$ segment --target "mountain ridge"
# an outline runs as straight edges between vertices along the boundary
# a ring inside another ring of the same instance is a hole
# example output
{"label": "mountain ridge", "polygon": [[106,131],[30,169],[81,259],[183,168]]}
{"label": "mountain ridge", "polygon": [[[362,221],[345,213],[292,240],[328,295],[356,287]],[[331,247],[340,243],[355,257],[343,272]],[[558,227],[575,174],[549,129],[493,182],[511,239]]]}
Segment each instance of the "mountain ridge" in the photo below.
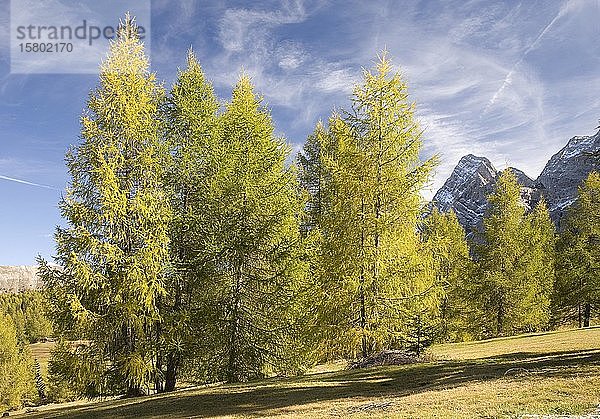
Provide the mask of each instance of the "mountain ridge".
{"label": "mountain ridge", "polygon": [[37,274],[37,266],[0,266],[0,293],[16,293],[42,288],[42,281]]}
{"label": "mountain ridge", "polygon": [[[552,220],[558,228],[568,208],[576,199],[577,189],[591,171],[600,171],[600,129],[596,134],[589,136],[573,136],[567,144],[551,157],[536,180],[530,178],[522,171],[516,168],[510,168],[514,172],[521,187],[521,201],[527,211],[535,207],[542,197],[546,200]],[[469,235],[482,230],[482,221],[488,206],[487,198],[493,191],[498,177],[500,173],[487,158],[468,154],[460,159],[450,176],[432,198],[432,204],[444,213],[451,209],[455,212],[460,223]]]}

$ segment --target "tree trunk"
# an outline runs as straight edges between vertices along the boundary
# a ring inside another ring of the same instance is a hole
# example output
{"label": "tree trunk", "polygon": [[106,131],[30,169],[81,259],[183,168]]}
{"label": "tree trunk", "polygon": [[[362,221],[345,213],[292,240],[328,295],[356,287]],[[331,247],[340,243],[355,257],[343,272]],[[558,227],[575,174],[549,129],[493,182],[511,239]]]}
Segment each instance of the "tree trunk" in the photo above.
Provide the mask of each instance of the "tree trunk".
{"label": "tree trunk", "polygon": [[155,377],[155,389],[156,393],[162,393],[164,390],[164,384],[162,374],[161,375],[162,369],[162,356],[159,354],[156,359],[156,371],[159,371],[158,372]]}
{"label": "tree trunk", "polygon": [[421,320],[420,316],[418,316],[417,321],[417,340],[416,355],[419,356],[421,351],[421,336],[422,332],[421,327]]}
{"label": "tree trunk", "polygon": [[360,324],[362,335],[362,355],[365,359],[368,355],[367,341],[366,330],[366,311],[365,306],[364,283],[364,275],[361,275],[360,282]]}
{"label": "tree trunk", "polygon": [[366,314],[365,282],[365,250],[364,206],[365,208],[364,197],[361,201],[361,259],[362,257],[359,281],[360,316],[360,324],[362,336],[362,355],[364,359],[368,356],[368,347],[366,329],[367,325]]}
{"label": "tree trunk", "polygon": [[230,343],[228,365],[227,380],[229,383],[233,383],[238,382],[236,363],[237,357],[237,337],[238,329],[237,306],[237,302],[234,310],[231,327]]}
{"label": "tree trunk", "polygon": [[[162,333],[162,329],[160,321],[155,321],[156,329],[155,342],[156,348],[156,362],[155,369],[157,372],[155,376],[155,380],[154,384],[156,393],[162,393],[164,390],[164,384],[162,374],[162,368],[163,354],[160,347],[160,342]],[[157,306],[162,313],[162,300],[159,296],[157,299]]]}
{"label": "tree trunk", "polygon": [[583,326],[582,309],[581,304],[578,304],[578,327],[580,328],[584,327]]}
{"label": "tree trunk", "polygon": [[448,307],[449,303],[447,293],[443,298],[441,305],[440,311],[440,315],[442,322],[442,333],[444,341],[448,340],[449,329],[448,322]]}
{"label": "tree trunk", "polygon": [[228,364],[227,373],[227,381],[230,383],[234,383],[240,381],[237,373],[237,359],[238,355],[237,350],[239,327],[240,292],[242,271],[242,263],[240,263],[236,273],[236,281],[234,290],[231,323]]}
{"label": "tree trunk", "polygon": [[500,300],[498,304],[497,317],[497,329],[496,334],[497,336],[501,336],[503,332],[504,311],[503,303],[501,299]]}
{"label": "tree trunk", "polygon": [[[133,329],[129,324],[124,327],[125,345],[129,355],[134,354],[136,345],[136,340],[135,333]],[[133,377],[126,375],[124,378],[127,383],[126,397],[137,397],[143,395],[140,385],[131,383]],[[135,377],[137,381],[138,377]]]}
{"label": "tree trunk", "polygon": [[[164,392],[174,391],[176,386],[177,372],[179,367],[180,361],[180,356],[172,352],[167,355],[166,365],[165,380]],[[178,279],[176,283],[175,300],[173,308],[174,313],[178,314],[182,309],[182,285]],[[186,279],[187,277],[187,269],[186,271]]]}
{"label": "tree trunk", "polygon": [[[177,373],[180,362],[180,356],[175,353],[171,352],[166,355],[166,367],[164,387],[164,392],[174,391],[176,387]],[[188,250],[186,245],[189,241],[187,237],[187,229],[184,234],[184,241],[179,245],[178,252],[179,263],[184,263],[182,273],[185,284],[190,284],[189,273],[189,268],[187,261]],[[173,312],[176,318],[183,308],[183,288],[182,277],[176,276],[174,285],[175,289]],[[182,209],[186,218],[190,218],[190,209],[188,203],[188,189],[185,183],[181,185],[182,193]]]}
{"label": "tree trunk", "polygon": [[584,307],[584,328],[586,328],[590,326],[591,308],[591,307],[590,303],[586,303]]}
{"label": "tree trunk", "polygon": [[171,354],[167,360],[167,367],[165,375],[165,384],[164,391],[167,392],[174,391],[176,386],[177,372],[179,362],[178,361],[177,357]]}

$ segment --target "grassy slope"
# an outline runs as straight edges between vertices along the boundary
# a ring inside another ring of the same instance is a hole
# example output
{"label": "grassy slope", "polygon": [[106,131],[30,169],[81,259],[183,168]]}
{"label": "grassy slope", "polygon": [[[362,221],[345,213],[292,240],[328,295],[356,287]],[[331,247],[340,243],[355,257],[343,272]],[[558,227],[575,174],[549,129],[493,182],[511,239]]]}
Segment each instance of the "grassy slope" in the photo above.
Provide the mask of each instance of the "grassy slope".
{"label": "grassy slope", "polygon": [[252,417],[275,415],[294,417],[301,414],[311,417],[482,417],[508,417],[524,414],[584,414],[594,412],[600,399],[600,327],[586,330],[556,332],[468,343],[440,345],[431,350],[441,361],[411,366],[374,368],[365,370],[321,372],[294,379],[271,379],[243,385],[227,385],[186,390],[167,395],[125,400],[44,408],[25,417],[46,418],[156,417],[167,418],[223,416]]}
{"label": "grassy slope", "polygon": [[40,365],[42,374],[45,378],[47,374],[48,361],[50,357],[51,351],[54,348],[55,344],[54,342],[42,342],[38,343],[30,344],[29,347],[30,353],[32,358],[37,360]]}

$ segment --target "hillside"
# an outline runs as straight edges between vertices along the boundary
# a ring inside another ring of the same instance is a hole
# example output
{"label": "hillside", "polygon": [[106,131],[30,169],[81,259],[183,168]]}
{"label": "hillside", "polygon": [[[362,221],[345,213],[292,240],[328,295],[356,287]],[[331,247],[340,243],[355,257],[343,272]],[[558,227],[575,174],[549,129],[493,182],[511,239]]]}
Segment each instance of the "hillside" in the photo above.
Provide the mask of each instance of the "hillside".
{"label": "hillside", "polygon": [[40,408],[35,412],[18,416],[30,418],[98,418],[114,417],[125,418],[149,417],[162,418],[205,417],[246,417],[269,416],[292,417],[391,417],[456,417],[502,417],[526,414],[568,414],[587,415],[596,412],[600,399],[597,389],[600,385],[600,328],[534,334],[467,343],[439,345],[430,350],[438,361],[423,364],[397,367],[382,367],[362,370],[321,372],[291,379],[271,379],[245,384],[193,388],[166,395],[91,403],[79,403]]}

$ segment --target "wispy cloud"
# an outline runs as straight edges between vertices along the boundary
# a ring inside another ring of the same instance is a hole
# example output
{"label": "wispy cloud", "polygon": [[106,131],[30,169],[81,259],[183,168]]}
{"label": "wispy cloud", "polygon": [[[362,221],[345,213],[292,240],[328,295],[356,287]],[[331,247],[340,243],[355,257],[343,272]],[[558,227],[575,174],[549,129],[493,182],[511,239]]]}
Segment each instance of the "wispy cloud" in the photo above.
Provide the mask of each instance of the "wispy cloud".
{"label": "wispy cloud", "polygon": [[250,44],[258,42],[264,42],[267,37],[266,33],[274,27],[285,24],[298,23],[304,21],[306,14],[302,1],[289,1],[284,3],[282,9],[273,11],[267,11],[248,9],[230,9],[226,10],[219,26],[219,39],[225,49],[232,52],[242,52],[244,48]]}
{"label": "wispy cloud", "polygon": [[280,34],[304,23],[316,14],[325,2],[283,1],[276,9],[250,8],[232,8],[223,10],[218,21],[218,30],[216,39],[218,46],[217,53],[203,65],[217,87],[228,89],[236,82],[241,69],[249,75],[269,106],[294,111],[294,116],[289,123],[292,129],[309,127],[319,118],[329,111],[331,100],[323,100],[323,97],[346,97],[351,91],[353,84],[360,79],[360,66],[346,60],[332,59],[297,37],[286,36]]}
{"label": "wispy cloud", "polygon": [[506,88],[512,85],[514,76],[523,62],[530,53],[538,47],[542,40],[558,21],[570,11],[575,1],[567,0],[554,17],[540,32],[533,42],[527,46],[527,47],[506,75],[499,89],[494,94],[484,109],[484,114],[488,112],[493,105],[495,104]]}
{"label": "wispy cloud", "polygon": [[2,175],[0,175],[0,179],[3,180],[17,183],[30,186],[59,191],[60,191],[60,189],[52,186],[46,185],[41,184],[11,177]]}
{"label": "wispy cloud", "polygon": [[272,33],[283,25],[302,23],[308,16],[302,1],[285,1],[280,9],[268,10],[245,8],[239,8],[225,9],[219,21],[217,39],[222,51],[210,63],[209,68],[220,69],[216,75],[216,83],[232,85],[239,75],[240,68],[252,76],[257,84],[261,84],[260,88],[270,85],[276,84],[281,77],[278,70],[292,70],[306,61],[307,55],[301,42],[284,41],[279,43]]}
{"label": "wispy cloud", "polygon": [[[337,9],[330,2],[282,1],[275,8],[259,3],[244,7],[227,8],[222,4],[210,8],[211,18],[216,24],[211,33],[198,32],[195,39],[204,49],[196,48],[205,58],[204,69],[220,91],[228,90],[239,76],[241,68],[252,77],[258,91],[277,115],[278,130],[292,137],[298,147],[318,119],[326,119],[333,107],[347,107],[352,86],[361,80],[361,66],[370,67],[379,49],[386,47],[408,81],[412,98],[417,101],[418,114],[424,124],[426,153],[443,152],[442,165],[438,168],[435,185],[440,185],[461,156],[468,153],[486,155],[500,166],[504,164],[516,165],[534,177],[547,157],[540,152],[540,145],[548,141],[548,128],[552,126],[553,142],[565,141],[556,132],[567,132],[573,124],[557,129],[549,123],[556,109],[552,88],[532,61],[534,51],[546,48],[553,43],[543,41],[551,37],[554,41],[566,28],[566,35],[578,27],[565,28],[567,20],[585,5],[585,0],[563,2],[557,12],[536,2],[513,3],[451,0],[435,7],[416,0],[407,0],[401,12],[385,1],[367,5],[356,1],[349,8]],[[314,27],[316,21],[320,28],[318,35],[302,25]],[[198,15],[198,8],[191,7],[185,14]],[[167,12],[170,6],[162,0],[158,0]],[[167,52],[172,55],[172,49],[167,41]],[[593,96],[599,89],[588,89]],[[202,30],[211,30],[202,24]]]}

